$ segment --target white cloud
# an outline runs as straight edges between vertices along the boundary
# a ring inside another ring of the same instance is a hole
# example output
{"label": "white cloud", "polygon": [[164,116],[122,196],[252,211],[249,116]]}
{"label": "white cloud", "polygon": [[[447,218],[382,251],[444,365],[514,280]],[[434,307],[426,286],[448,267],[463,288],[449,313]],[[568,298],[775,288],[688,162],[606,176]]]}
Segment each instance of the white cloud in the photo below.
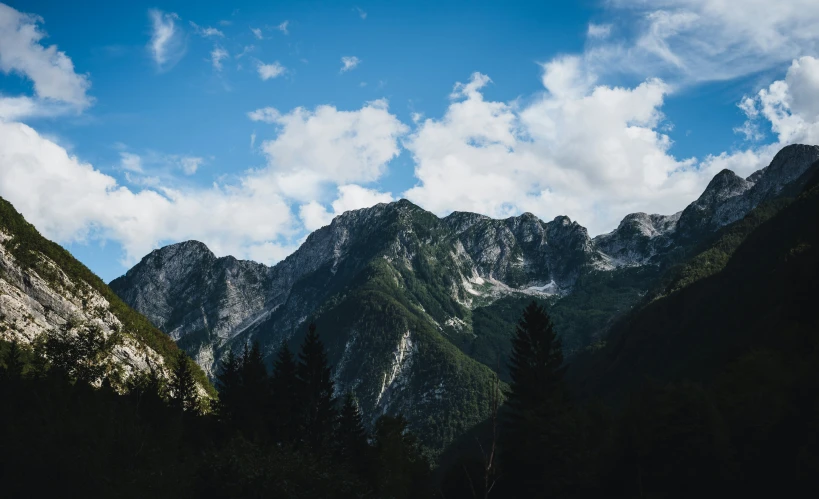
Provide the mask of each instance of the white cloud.
{"label": "white cloud", "polygon": [[314,201],[301,205],[299,209],[299,216],[307,230],[313,231],[329,224],[333,218],[347,211],[370,207],[380,203],[388,203],[394,201],[392,194],[370,189],[354,184],[348,184],[337,187],[337,197],[332,203],[332,213],[319,203]]}
{"label": "white cloud", "polygon": [[223,48],[216,45],[210,54],[212,64],[215,70],[220,71],[223,69],[222,60],[223,60],[229,57],[229,53]]}
{"label": "white cloud", "polygon": [[124,152],[120,152],[120,165],[122,169],[131,172],[140,173],[144,173],[141,157],[139,155],[122,151]]}
{"label": "white cloud", "polygon": [[358,14],[361,19],[364,20],[367,18],[367,12],[366,12],[362,9],[359,7],[355,7],[355,10]]}
{"label": "white cloud", "polygon": [[281,23],[274,28],[282,32],[283,34],[288,35],[289,33],[288,28],[289,22],[290,21],[286,20]]}
{"label": "white cloud", "polygon": [[4,4],[0,4],[0,70],[7,74],[12,73],[27,77],[33,84],[35,98],[25,96],[7,97],[0,94],[0,119],[18,119],[29,116],[53,116],[71,111],[80,112],[91,105],[92,101],[87,94],[90,82],[87,75],[80,75],[76,73],[71,59],[55,45],[45,47],[40,42],[46,35],[39,26],[44,21],[39,16],[22,13]]}
{"label": "white cloud", "polygon": [[194,29],[196,33],[204,37],[224,37],[224,33],[217,28],[209,27],[201,27],[191,20],[190,24]]}
{"label": "white cloud", "polygon": [[117,184],[116,180],[74,157],[24,124],[0,122],[0,194],[11,203],[46,236],[61,242],[96,240],[113,240],[121,243],[125,251],[124,263],[130,265],[154,248],[164,243],[192,239],[202,240],[219,255],[233,254],[241,258],[252,258],[266,262],[274,261],[292,249],[288,239],[295,234],[295,222],[288,205],[271,184],[258,172],[249,172],[233,185],[217,185],[203,189],[176,189],[164,187],[134,191]]}
{"label": "white cloud", "polygon": [[606,3],[610,17],[625,27],[620,32],[630,34],[618,39],[595,37],[596,31],[589,27],[589,46],[586,53],[587,60],[594,63],[598,72],[632,71],[644,76],[657,76],[684,83],[704,81],[726,80],[772,68],[804,55],[815,55],[819,49],[819,3],[814,0],[791,0],[780,2],[765,0],[743,0],[741,4],[719,0],[617,0]]}
{"label": "white cloud", "polygon": [[547,220],[564,213],[596,233],[613,228],[625,214],[636,211],[673,213],[694,199],[709,178],[709,173],[696,171],[692,160],[680,161],[668,154],[671,140],[657,130],[663,118],[660,109],[669,88],[660,80],[648,80],[632,89],[589,84],[595,79],[571,58],[563,58],[544,65],[543,81],[547,92],[525,107],[507,103],[486,101],[480,90],[490,81],[485,75],[475,74],[467,84],[456,84],[451,104],[442,120],[424,120],[405,144],[416,160],[416,175],[421,183],[405,192],[406,197],[439,214],[458,210],[473,211],[500,218],[529,210]]}
{"label": "white cloud", "polygon": [[253,149],[254,145],[255,147],[256,137],[257,137],[255,131],[251,133],[250,140],[250,148]]}
{"label": "white cloud", "polygon": [[601,24],[589,23],[587,31],[587,36],[591,38],[595,38],[600,39],[606,38],[610,36],[612,28],[612,24]]}
{"label": "white cloud", "polygon": [[179,164],[183,171],[187,175],[191,175],[195,174],[198,169],[203,163],[204,159],[200,157],[184,156],[179,158]]}
{"label": "white cloud", "polygon": [[341,58],[342,67],[340,71],[342,73],[349,71],[353,69],[359,65],[361,61],[358,57],[352,56],[346,56]]}
{"label": "white cloud", "polygon": [[137,155],[119,145],[120,165],[129,187],[69,154],[65,149],[24,124],[0,122],[0,194],[16,206],[45,236],[64,243],[99,240],[120,242],[124,250],[123,263],[129,266],[158,245],[189,239],[202,240],[218,254],[272,263],[294,250],[303,234],[303,222],[292,213],[292,203],[327,202],[326,195],[337,194],[330,204],[334,213],[392,199],[391,195],[351,183],[376,181],[399,151],[398,140],[408,129],[388,111],[386,101],[373,101],[355,111],[340,111],[331,106],[320,106],[311,112],[300,107],[284,114],[265,111],[259,114],[277,125],[276,135],[261,145],[268,163],[264,168],[243,172],[228,183],[214,183],[211,188],[193,187],[175,177],[174,170],[193,175],[205,160],[201,157],[152,153]]}
{"label": "white cloud", "polygon": [[778,145],[793,143],[819,144],[819,90],[819,59],[806,56],[793,61],[786,74],[784,80],[778,80],[758,92],[756,96],[743,99],[741,106],[748,119],[740,130],[758,130],[761,118],[770,123],[771,129],[777,136]]}
{"label": "white cloud", "polygon": [[268,159],[268,167],[276,176],[276,182],[288,196],[294,199],[309,201],[321,197],[323,186],[327,184],[339,185],[375,181],[384,173],[387,163],[400,153],[398,141],[409,129],[389,112],[386,100],[371,101],[357,111],[341,111],[330,105],[319,106],[312,111],[302,108],[297,108],[286,114],[277,113],[269,108],[255,112],[262,116],[271,117],[268,121],[280,126],[276,138],[262,142],[261,148]]}
{"label": "white cloud", "polygon": [[259,28],[250,28],[250,29],[255,37],[259,40],[263,40],[263,34],[261,29]]}
{"label": "white cloud", "polygon": [[177,63],[184,54],[186,48],[181,31],[177,26],[175,22],[179,20],[179,16],[174,13],[166,13],[156,9],[149,10],[153,31],[148,47],[155,62],[160,69],[168,69]]}
{"label": "white cloud", "polygon": [[281,116],[278,110],[272,107],[264,107],[251,112],[247,113],[248,117],[253,121],[257,121],[271,124],[277,122]]}
{"label": "white cloud", "polygon": [[280,76],[286,72],[286,68],[277,61],[270,64],[265,64],[260,62],[257,67],[258,73],[262,80],[274,79]]}

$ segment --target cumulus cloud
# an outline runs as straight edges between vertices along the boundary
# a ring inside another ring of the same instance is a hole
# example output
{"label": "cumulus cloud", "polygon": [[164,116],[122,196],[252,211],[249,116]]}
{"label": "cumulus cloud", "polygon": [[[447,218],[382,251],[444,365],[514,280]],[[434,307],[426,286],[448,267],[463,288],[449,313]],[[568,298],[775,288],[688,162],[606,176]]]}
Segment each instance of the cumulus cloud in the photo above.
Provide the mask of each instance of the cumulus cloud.
{"label": "cumulus cloud", "polygon": [[759,130],[761,120],[770,123],[771,129],[777,138],[777,145],[793,143],[819,144],[819,69],[819,59],[809,56],[805,56],[793,61],[783,80],[777,80],[761,90],[754,96],[743,99],[741,106],[746,115],[747,119],[741,130]]}
{"label": "cumulus cloud", "polygon": [[281,23],[274,28],[286,35],[290,34],[289,33],[288,28],[289,22],[290,21],[286,20]]}
{"label": "cumulus cloud", "polygon": [[297,108],[286,114],[277,113],[272,107],[256,111],[251,115],[267,117],[265,121],[278,125],[279,129],[277,136],[262,143],[261,149],[268,159],[268,167],[276,176],[276,183],[293,199],[308,201],[321,197],[322,187],[327,184],[365,183],[375,181],[384,173],[387,163],[399,154],[399,140],[409,129],[388,111],[388,103],[382,99],[368,103],[357,111],[342,111],[333,106],[323,105],[311,110]]}
{"label": "cumulus cloud", "polygon": [[368,14],[364,10],[359,7],[355,7],[355,11],[357,12],[359,16],[362,20],[366,20]]}
{"label": "cumulus cloud", "polygon": [[210,53],[211,58],[211,62],[213,66],[216,71],[221,71],[223,68],[222,61],[229,57],[229,53],[222,47],[216,46]]}
{"label": "cumulus cloud", "polygon": [[53,116],[71,111],[80,112],[90,106],[92,101],[87,94],[90,84],[88,76],[77,74],[70,58],[55,45],[45,47],[40,41],[47,36],[40,26],[44,20],[37,15],[22,13],[4,4],[0,4],[0,70],[7,74],[14,73],[25,77],[32,82],[35,97],[17,96],[11,97],[0,95],[0,119],[12,120],[32,116]]}
{"label": "cumulus cloud", "polygon": [[286,68],[277,61],[270,64],[258,63],[257,70],[260,77],[263,81],[276,78],[282,75],[286,72]]}
{"label": "cumulus cloud", "polygon": [[790,0],[786,2],[771,2],[767,0],[744,0],[741,5],[720,0],[616,0],[605,4],[610,17],[624,26],[622,38],[599,37],[600,31],[589,26],[588,36],[590,44],[585,54],[587,60],[595,65],[598,72],[629,71],[644,76],[654,76],[685,84],[707,81],[726,80],[776,67],[804,55],[815,55],[819,49],[819,3],[812,0]]}
{"label": "cumulus cloud", "polygon": [[370,207],[380,203],[387,203],[395,201],[391,193],[370,189],[354,184],[342,185],[337,188],[337,198],[331,203],[332,211],[328,210],[325,206],[315,201],[301,205],[299,209],[299,215],[306,229],[312,231],[320,228],[329,224],[333,218],[347,211]]}
{"label": "cumulus cloud", "polygon": [[261,29],[262,28],[250,28],[250,29],[253,34],[258,40],[262,40],[263,38],[263,33]]}
{"label": "cumulus cloud", "polygon": [[633,89],[595,85],[593,75],[585,74],[581,65],[573,58],[563,58],[544,65],[543,81],[546,93],[526,106],[485,100],[481,89],[491,81],[487,76],[477,73],[465,84],[457,84],[452,95],[453,100],[442,119],[422,121],[405,145],[413,154],[419,184],[406,192],[404,196],[441,215],[456,210],[474,211],[497,217],[505,217],[528,210],[547,220],[564,213],[596,233],[613,228],[625,214],[636,211],[674,213],[692,200],[707,181],[707,173],[697,171],[692,160],[678,160],[669,154],[671,139],[657,130],[664,117],[660,110],[669,87],[658,79],[647,80]]}
{"label": "cumulus cloud", "polygon": [[358,66],[361,62],[359,58],[354,56],[345,56],[341,58],[342,66],[340,72],[343,73],[351,70]]}
{"label": "cumulus cloud", "polygon": [[152,35],[148,47],[151,54],[158,68],[162,70],[168,69],[177,63],[184,54],[186,49],[182,33],[176,23],[180,18],[176,13],[166,13],[156,9],[152,9],[148,12],[152,23]]}
{"label": "cumulus cloud", "polygon": [[165,242],[197,239],[206,243],[219,254],[228,254],[270,262],[281,258],[282,252],[292,250],[286,237],[294,233],[294,221],[287,203],[258,173],[250,172],[234,185],[214,185],[210,188],[181,190],[164,187],[134,191],[117,184],[115,179],[72,156],[64,149],[24,124],[0,122],[0,194],[12,203],[33,224],[48,237],[63,242],[103,239],[119,241],[125,250],[124,263],[131,265],[152,249]]}

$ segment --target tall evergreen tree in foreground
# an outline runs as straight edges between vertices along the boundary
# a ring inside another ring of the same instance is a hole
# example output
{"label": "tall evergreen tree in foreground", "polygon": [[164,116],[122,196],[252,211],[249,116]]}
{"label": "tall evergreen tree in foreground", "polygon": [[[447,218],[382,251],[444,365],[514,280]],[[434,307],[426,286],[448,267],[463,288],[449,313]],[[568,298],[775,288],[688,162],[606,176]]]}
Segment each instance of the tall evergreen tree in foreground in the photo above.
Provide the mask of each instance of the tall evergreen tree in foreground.
{"label": "tall evergreen tree in foreground", "polygon": [[369,445],[367,432],[363,425],[362,418],[357,401],[351,391],[345,395],[343,404],[339,412],[338,424],[335,439],[335,452],[337,461],[347,466],[359,476],[364,477],[371,471],[371,449]]}
{"label": "tall evergreen tree in foreground", "polygon": [[240,368],[241,376],[241,382],[238,422],[239,427],[248,438],[263,439],[267,438],[268,421],[272,403],[270,398],[268,374],[258,342],[254,341],[250,346],[246,344],[242,355]]}
{"label": "tall evergreen tree in foreground", "polygon": [[567,461],[572,454],[570,434],[575,435],[576,429],[572,428],[573,416],[566,403],[563,382],[564,371],[561,344],[550,318],[542,306],[533,301],[524,311],[515,332],[512,342],[513,349],[509,364],[511,380],[510,389],[507,395],[507,413],[502,441],[503,489],[504,494],[522,497],[539,497],[546,493],[552,496],[560,497],[568,486],[564,485]]}
{"label": "tall evergreen tree in foreground", "polygon": [[234,424],[236,420],[236,409],[240,393],[242,381],[239,360],[231,349],[226,358],[222,364],[216,376],[215,384],[219,394],[216,404],[215,411],[220,420],[228,424]]}
{"label": "tall evergreen tree in foreground", "polygon": [[300,399],[304,409],[302,423],[304,430],[305,443],[315,452],[321,452],[327,448],[327,444],[332,435],[336,414],[335,410],[334,385],[331,376],[331,372],[324,347],[316,331],[315,324],[310,324],[307,334],[301,348],[297,372],[302,391]]}
{"label": "tall evergreen tree in foreground", "polygon": [[199,398],[192,368],[187,354],[180,349],[177,354],[176,361],[171,377],[170,386],[171,401],[173,406],[186,412],[195,413],[199,412]]}
{"label": "tall evergreen tree in foreground", "polygon": [[294,443],[298,430],[299,416],[302,406],[299,400],[299,396],[302,392],[299,388],[299,380],[297,374],[297,362],[287,343],[283,342],[273,366],[273,371],[270,383],[270,389],[274,405],[272,417],[273,434],[279,442],[288,443]]}

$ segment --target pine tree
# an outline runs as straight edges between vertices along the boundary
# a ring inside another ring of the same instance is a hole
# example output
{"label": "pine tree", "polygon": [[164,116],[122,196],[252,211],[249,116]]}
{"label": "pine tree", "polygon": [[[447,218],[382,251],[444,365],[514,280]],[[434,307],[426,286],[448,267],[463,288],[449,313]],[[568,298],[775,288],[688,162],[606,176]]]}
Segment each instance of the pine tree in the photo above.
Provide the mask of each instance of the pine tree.
{"label": "pine tree", "polygon": [[407,421],[401,416],[396,417],[384,415],[376,421],[374,436],[377,461],[377,485],[378,497],[401,499],[406,498],[426,496],[425,489],[429,480],[429,464],[421,453],[417,440],[407,429]]}
{"label": "pine tree", "polygon": [[559,467],[555,463],[560,461],[562,451],[556,441],[557,428],[566,427],[567,406],[562,381],[564,370],[561,343],[545,310],[534,301],[524,310],[512,341],[513,348],[509,364],[511,381],[507,399],[507,413],[502,441],[502,458],[504,481],[504,494],[523,497],[541,494],[550,489],[547,478]]}
{"label": "pine tree", "polygon": [[334,386],[331,376],[331,372],[324,347],[316,331],[315,324],[311,324],[301,348],[297,372],[301,390],[300,400],[304,407],[302,423],[307,446],[315,452],[320,453],[326,450],[327,444],[332,436],[335,413]]}
{"label": "pine tree", "polygon": [[271,393],[273,406],[272,421],[272,430],[277,440],[284,443],[293,443],[297,433],[298,417],[301,412],[301,405],[298,397],[300,393],[296,361],[287,343],[283,342],[273,366],[273,373],[271,379]]}
{"label": "pine tree", "polygon": [[190,360],[183,350],[179,350],[171,377],[170,386],[171,404],[175,407],[186,412],[197,413],[199,410],[199,398],[192,368],[190,364]]}
{"label": "pine tree", "polygon": [[240,369],[241,379],[240,399],[237,405],[238,409],[237,422],[246,437],[254,439],[263,439],[268,436],[267,432],[271,403],[269,388],[269,379],[259,344],[254,341],[250,347],[246,345],[242,356]]}
{"label": "pine tree", "polygon": [[241,366],[234,352],[231,350],[221,365],[216,376],[215,384],[219,393],[218,400],[216,404],[216,412],[220,420],[229,424],[235,424],[235,420],[238,408],[237,407],[242,386]]}
{"label": "pine tree", "polygon": [[22,377],[24,363],[22,359],[22,352],[16,339],[13,339],[10,343],[5,356],[5,368],[3,374],[7,379],[18,379]]}
{"label": "pine tree", "polygon": [[337,461],[355,472],[359,477],[366,477],[370,471],[371,449],[368,443],[368,436],[363,424],[357,401],[352,393],[348,392],[345,396],[343,404],[339,412],[338,422],[335,439],[335,453]]}
{"label": "pine tree", "polygon": [[564,371],[561,342],[546,311],[533,300],[524,311],[512,340],[512,351],[509,368],[510,376],[512,380],[507,402],[514,417],[540,406],[548,399],[558,394],[562,387],[562,379]]}

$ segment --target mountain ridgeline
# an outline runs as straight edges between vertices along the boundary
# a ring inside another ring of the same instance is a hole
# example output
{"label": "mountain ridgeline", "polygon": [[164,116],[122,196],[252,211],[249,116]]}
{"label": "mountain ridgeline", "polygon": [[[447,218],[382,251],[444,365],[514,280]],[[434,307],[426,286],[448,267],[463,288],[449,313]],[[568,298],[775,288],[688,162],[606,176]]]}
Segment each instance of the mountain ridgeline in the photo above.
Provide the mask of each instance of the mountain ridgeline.
{"label": "mountain ridgeline", "polygon": [[337,393],[354,392],[369,425],[381,414],[402,414],[425,443],[438,449],[487,416],[492,404],[494,370],[508,381],[506,367],[513,325],[525,303],[535,299],[547,305],[568,357],[599,349],[618,318],[649,296],[660,296],[670,276],[759,207],[800,192],[808,169],[819,157],[819,146],[794,145],[783,148],[767,167],[744,179],[726,169],[715,176],[701,196],[680,213],[671,215],[629,214],[612,233],[590,238],[586,229],[564,216],[545,223],[529,213],[503,220],[458,211],[442,219],[404,200],[345,213],[310,235],[297,251],[273,267],[229,257],[217,258],[204,244],[191,240],[156,250],[109,286],[127,303],[172,337],[211,377],[229,351],[240,351],[248,342],[257,341],[269,360],[283,343],[300,344],[308,322],[316,322],[327,349]]}
{"label": "mountain ridgeline", "polygon": [[[129,307],[97,276],[60,246],[44,237],[16,211],[10,203],[0,197],[0,341],[17,341],[22,345],[41,345],[48,339],[55,339],[62,334],[66,337],[91,333],[108,345],[104,359],[99,359],[105,366],[105,376],[119,389],[123,389],[130,379],[152,372],[165,379],[169,378],[178,358],[179,350],[175,343],[143,316]],[[201,393],[215,395],[213,388],[198,366],[191,365]]]}

